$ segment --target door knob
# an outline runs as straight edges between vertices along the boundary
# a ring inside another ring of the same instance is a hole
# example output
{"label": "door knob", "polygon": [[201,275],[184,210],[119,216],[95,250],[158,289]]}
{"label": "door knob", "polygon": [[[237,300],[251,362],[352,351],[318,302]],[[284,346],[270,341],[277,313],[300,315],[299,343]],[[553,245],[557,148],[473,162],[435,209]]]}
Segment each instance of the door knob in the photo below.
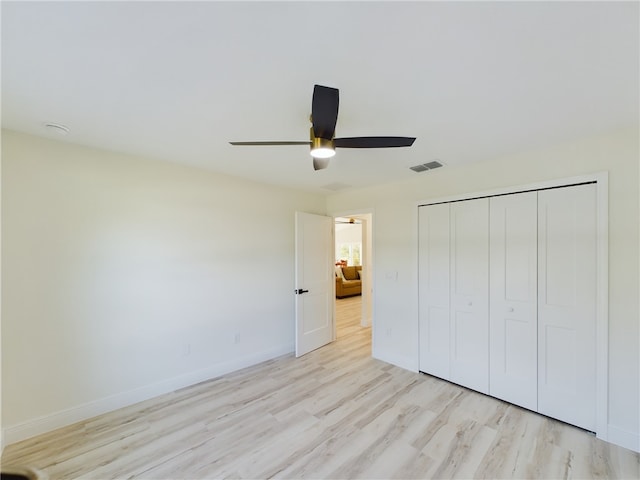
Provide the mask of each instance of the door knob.
{"label": "door knob", "polygon": [[513,307],[509,307],[507,310],[509,313],[514,312],[514,308]]}
{"label": "door knob", "polygon": [[299,289],[295,290],[296,295],[297,294],[301,294],[306,293],[310,290],[300,289]]}

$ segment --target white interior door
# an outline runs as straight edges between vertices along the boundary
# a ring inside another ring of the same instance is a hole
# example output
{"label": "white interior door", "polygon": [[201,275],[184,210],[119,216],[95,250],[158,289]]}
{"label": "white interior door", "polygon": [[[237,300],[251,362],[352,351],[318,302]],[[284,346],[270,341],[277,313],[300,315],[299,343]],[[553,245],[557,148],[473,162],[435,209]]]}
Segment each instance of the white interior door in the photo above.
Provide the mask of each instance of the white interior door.
{"label": "white interior door", "polygon": [[542,191],[538,192],[539,238],[538,244],[539,254],[538,334],[539,343],[538,358],[538,412],[592,431],[596,430],[596,257],[597,249],[596,185],[590,184]]}
{"label": "white interior door", "polygon": [[490,199],[490,355],[490,394],[494,396],[535,411],[537,407],[537,192],[522,193],[495,197]]}
{"label": "white interior door", "polygon": [[450,246],[449,203],[424,206],[419,208],[419,331],[419,370],[448,380],[450,376],[449,362],[450,348],[450,270],[449,266]]}
{"label": "white interior door", "polygon": [[451,245],[451,291],[450,358],[451,380],[455,382],[483,393],[488,393],[489,385],[489,323],[488,319],[489,255],[489,198],[453,202],[450,207]]}
{"label": "white interior door", "polygon": [[295,212],[295,295],[296,325],[295,346],[296,358],[329,343],[334,340],[333,304],[334,300],[334,259],[333,218],[301,212]]}

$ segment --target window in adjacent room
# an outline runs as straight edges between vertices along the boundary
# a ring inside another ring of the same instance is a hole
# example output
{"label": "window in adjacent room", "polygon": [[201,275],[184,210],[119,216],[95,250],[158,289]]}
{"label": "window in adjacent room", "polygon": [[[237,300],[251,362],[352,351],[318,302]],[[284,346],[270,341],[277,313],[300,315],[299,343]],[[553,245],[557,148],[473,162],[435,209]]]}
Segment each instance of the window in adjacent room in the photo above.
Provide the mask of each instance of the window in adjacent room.
{"label": "window in adjacent room", "polygon": [[336,250],[336,262],[343,260],[347,260],[347,265],[352,266],[361,265],[361,258],[362,242],[354,242],[352,243],[342,243],[338,244],[338,248]]}

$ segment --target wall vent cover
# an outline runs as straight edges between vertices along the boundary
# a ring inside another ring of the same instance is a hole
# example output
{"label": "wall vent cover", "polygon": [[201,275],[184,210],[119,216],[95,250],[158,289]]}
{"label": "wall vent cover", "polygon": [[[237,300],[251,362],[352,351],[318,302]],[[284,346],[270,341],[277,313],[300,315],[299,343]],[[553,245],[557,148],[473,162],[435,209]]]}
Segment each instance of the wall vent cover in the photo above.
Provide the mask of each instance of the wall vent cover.
{"label": "wall vent cover", "polygon": [[433,169],[438,168],[444,166],[438,161],[433,161],[425,164],[423,165],[429,169]]}
{"label": "wall vent cover", "polygon": [[423,164],[410,167],[408,167],[412,170],[416,172],[422,172],[433,169],[438,168],[443,166],[443,164],[436,160]]}

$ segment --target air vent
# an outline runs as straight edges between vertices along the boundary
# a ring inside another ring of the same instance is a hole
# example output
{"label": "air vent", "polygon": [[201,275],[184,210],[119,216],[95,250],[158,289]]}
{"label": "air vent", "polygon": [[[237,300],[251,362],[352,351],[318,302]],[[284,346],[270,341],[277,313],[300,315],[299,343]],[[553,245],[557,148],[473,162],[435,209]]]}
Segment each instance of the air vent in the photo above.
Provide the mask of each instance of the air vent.
{"label": "air vent", "polygon": [[429,169],[433,169],[438,168],[443,166],[440,162],[436,161],[432,161],[423,165]]}
{"label": "air vent", "polygon": [[438,161],[432,161],[427,163],[410,167],[409,168],[414,171],[417,172],[422,172],[433,169],[438,168],[443,166],[443,164]]}

